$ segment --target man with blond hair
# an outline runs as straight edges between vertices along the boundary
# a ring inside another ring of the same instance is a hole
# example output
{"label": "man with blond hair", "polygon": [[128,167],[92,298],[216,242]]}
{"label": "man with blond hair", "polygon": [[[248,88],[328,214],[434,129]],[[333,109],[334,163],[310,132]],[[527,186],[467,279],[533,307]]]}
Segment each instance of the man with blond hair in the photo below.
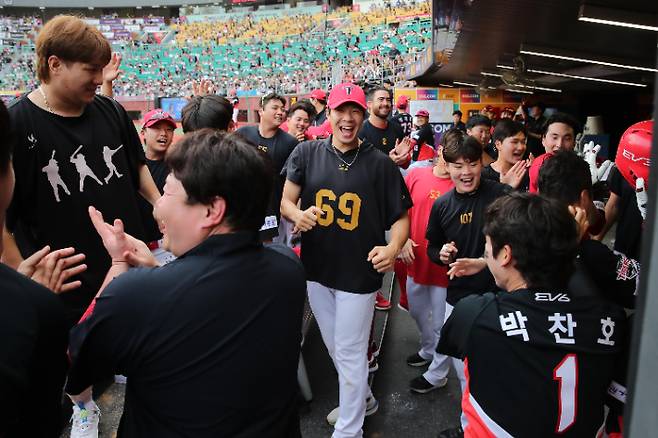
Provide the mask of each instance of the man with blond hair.
{"label": "man with blond hair", "polygon": [[[73,16],[57,16],[44,25],[36,40],[37,74],[41,86],[11,103],[9,110],[17,142],[13,158],[16,185],[13,199],[7,213],[4,259],[14,265],[33,252],[47,244],[57,248],[73,247],[86,255],[88,269],[77,278],[82,284],[81,288],[60,296],[67,308],[69,325],[73,325],[80,317],[100,287],[111,262],[87,214],[87,207],[92,204],[103,210],[108,218],[120,218],[131,235],[143,239],[144,228],[138,205],[139,193],[152,203],[159,198],[159,193],[145,164],[144,152],[133,124],[126,112],[116,101],[96,93],[103,80],[103,70],[111,58],[111,46],[98,29]],[[112,158],[116,174],[114,178],[82,184],[87,172],[102,176],[107,171],[103,151],[105,147],[115,151]],[[92,401],[89,406],[75,406],[74,413],[78,415],[82,409],[93,415],[74,416],[74,437],[78,426],[94,428],[97,421],[79,423],[80,418],[95,420],[97,409]],[[69,159],[81,151],[84,155],[85,172],[79,173],[79,167]],[[55,176],[70,190],[54,193],[51,181]],[[57,175],[44,172],[44,166],[50,166]]]}

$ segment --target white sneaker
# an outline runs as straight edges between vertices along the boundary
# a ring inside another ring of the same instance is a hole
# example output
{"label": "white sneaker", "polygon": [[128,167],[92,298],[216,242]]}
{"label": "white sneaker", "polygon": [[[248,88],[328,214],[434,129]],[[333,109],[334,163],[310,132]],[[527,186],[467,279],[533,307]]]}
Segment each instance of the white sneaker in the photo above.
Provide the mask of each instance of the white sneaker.
{"label": "white sneaker", "polygon": [[70,438],[98,438],[99,433],[98,429],[100,414],[100,410],[93,400],[89,409],[75,405],[73,407],[73,414],[71,418],[72,424]]}
{"label": "white sneaker", "polygon": [[[374,396],[370,396],[370,397],[366,399],[366,409],[365,416],[369,416],[375,413],[378,409],[378,402]],[[338,419],[339,415],[339,407],[336,407],[328,414],[326,419],[329,424],[333,426],[335,425]]]}

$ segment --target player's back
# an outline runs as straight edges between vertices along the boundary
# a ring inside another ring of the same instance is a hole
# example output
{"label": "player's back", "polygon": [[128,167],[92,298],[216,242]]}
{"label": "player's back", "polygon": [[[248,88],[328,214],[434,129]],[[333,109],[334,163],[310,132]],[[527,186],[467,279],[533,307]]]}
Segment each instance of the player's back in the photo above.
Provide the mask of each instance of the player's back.
{"label": "player's back", "polygon": [[594,297],[577,297],[565,290],[531,290],[524,289],[509,293],[489,294],[467,297],[456,305],[453,315],[456,319],[443,330],[452,331],[448,338],[462,332],[463,343],[444,346],[439,350],[463,356],[466,362],[468,386],[462,405],[468,421],[465,436],[485,437],[490,436],[538,437],[559,435],[569,437],[581,437],[594,436],[603,423],[603,405],[606,392],[624,337],[624,317],[621,308]]}

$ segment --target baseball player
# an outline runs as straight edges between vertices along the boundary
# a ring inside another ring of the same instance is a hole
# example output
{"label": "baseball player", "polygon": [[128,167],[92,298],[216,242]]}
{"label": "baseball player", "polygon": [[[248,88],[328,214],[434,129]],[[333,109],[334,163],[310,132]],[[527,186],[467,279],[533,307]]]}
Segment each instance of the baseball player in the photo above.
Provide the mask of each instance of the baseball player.
{"label": "baseball player", "polygon": [[[367,385],[368,367],[366,357],[376,291],[380,288],[384,271],[392,270],[396,258],[408,237],[409,223],[407,211],[411,206],[410,197],[397,166],[369,142],[359,140],[358,133],[363,123],[366,109],[365,95],[361,87],[348,83],[342,83],[332,89],[328,99],[328,118],[332,126],[333,135],[327,139],[301,142],[291,154],[287,165],[281,212],[302,234],[301,258],[306,270],[309,301],[329,353],[339,374],[339,407],[333,438],[361,437],[364,416],[375,411],[378,406]],[[387,228],[391,230],[389,243],[384,239]]]}

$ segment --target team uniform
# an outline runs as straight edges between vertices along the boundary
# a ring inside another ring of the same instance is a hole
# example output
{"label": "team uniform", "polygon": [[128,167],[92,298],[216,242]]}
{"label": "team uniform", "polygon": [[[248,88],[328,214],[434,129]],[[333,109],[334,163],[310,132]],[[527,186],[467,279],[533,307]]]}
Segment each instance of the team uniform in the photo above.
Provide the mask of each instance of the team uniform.
{"label": "team uniform", "polygon": [[236,132],[257,146],[259,150],[264,152],[271,158],[275,174],[275,182],[271,204],[267,210],[265,222],[260,232],[261,240],[271,240],[279,235],[279,229],[280,207],[284,179],[279,176],[290,154],[299,142],[296,138],[278,128],[274,137],[266,138],[261,136],[257,126],[244,126],[236,131]]}
{"label": "team uniform", "polygon": [[96,96],[79,117],[63,117],[39,108],[25,96],[11,104],[9,110],[18,140],[13,159],[16,181],[14,196],[7,215],[7,226],[13,233],[24,257],[47,245],[56,248],[74,247],[78,253],[85,253],[88,267],[78,278],[82,283],[81,287],[60,296],[69,309],[71,322],[77,321],[99,289],[110,265],[110,259],[88,215],[88,206],[93,205],[109,219],[119,218],[123,221],[126,232],[144,241],[144,226],[139,204],[140,170],[145,161],[142,145],[132,122],[123,108],[113,100],[102,96]]}
{"label": "team uniform", "polygon": [[413,248],[415,259],[407,268],[407,276],[406,287],[410,313],[417,325],[421,334],[421,347],[417,354],[423,359],[432,361],[423,376],[431,385],[436,385],[446,376],[449,369],[449,361],[447,357],[436,352],[436,348],[444,320],[446,305],[446,295],[448,283],[447,267],[433,263],[427,256],[428,241],[425,237],[430,213],[435,200],[452,189],[453,185],[451,178],[440,178],[435,176],[431,167],[413,169],[405,178],[414,206],[409,210],[410,224],[410,237],[418,246]]}
{"label": "team uniform", "polygon": [[604,412],[603,403],[625,335],[624,310],[613,304],[591,295],[589,290],[520,289],[512,292],[469,296],[458,303],[444,326],[438,348],[440,352],[464,360],[467,383],[463,392],[462,407],[468,421],[464,431],[466,437],[545,437],[557,435],[568,437],[595,436],[602,426]]}
{"label": "team uniform", "polygon": [[[496,199],[509,191],[509,187],[491,180],[481,179],[479,187],[473,192],[462,194],[453,189],[436,200],[432,208],[428,224],[426,235],[428,242],[428,257],[436,263],[442,264],[439,257],[440,248],[446,243],[454,241],[458,250],[457,258],[477,258],[482,256],[484,252],[485,240],[482,230],[484,221],[484,213],[487,207]],[[479,273],[471,276],[461,277],[456,277],[450,281],[447,293],[447,301],[452,306],[463,297],[475,293],[483,293],[495,287],[495,283],[491,274],[487,268]]]}
{"label": "team uniform", "polygon": [[614,245],[615,250],[633,259],[639,260],[642,240],[643,220],[637,205],[637,200],[635,190],[622,176],[619,170],[616,167],[610,172],[609,183],[610,190],[619,197],[617,210],[618,216],[615,240]]}
{"label": "team uniform", "polygon": [[371,124],[369,120],[366,120],[358,134],[359,139],[363,141],[368,142],[387,155],[395,146],[397,142],[401,141],[404,137],[403,131],[400,125],[394,121],[389,121],[385,129],[381,129]]}
{"label": "team uniform", "polygon": [[366,407],[366,400],[369,396],[367,359],[368,337],[374,310],[375,293],[381,286],[383,274],[379,274],[367,259],[368,253],[376,246],[386,246],[385,233],[411,206],[409,194],[398,169],[388,156],[382,154],[368,142],[361,143],[359,147],[343,154],[334,148],[330,139],[301,142],[290,155],[286,171],[287,179],[301,187],[301,209],[306,211],[311,205],[322,209],[324,214],[318,218],[316,226],[302,235],[301,259],[306,270],[309,301],[326,346],[339,374],[339,396],[340,414],[335,426],[334,437],[355,436],[361,433]]}
{"label": "team uniform", "polygon": [[393,121],[399,124],[405,137],[410,136],[413,130],[413,117],[408,113],[397,112],[392,118]]}

